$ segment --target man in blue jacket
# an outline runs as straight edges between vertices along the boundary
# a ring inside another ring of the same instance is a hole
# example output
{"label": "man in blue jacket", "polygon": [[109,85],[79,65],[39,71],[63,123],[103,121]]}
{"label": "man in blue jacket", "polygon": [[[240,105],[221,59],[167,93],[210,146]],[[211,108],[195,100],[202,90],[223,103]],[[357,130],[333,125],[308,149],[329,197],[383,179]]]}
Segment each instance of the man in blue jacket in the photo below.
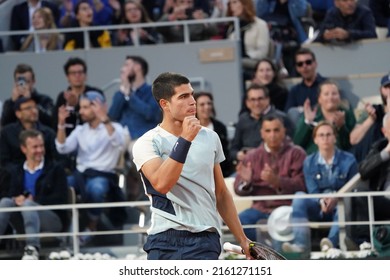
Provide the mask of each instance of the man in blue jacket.
{"label": "man in blue jacket", "polygon": [[315,41],[324,43],[337,44],[343,44],[352,42],[357,40],[373,38],[377,38],[375,27],[375,20],[372,12],[368,7],[358,4],[356,0],[335,0],[335,6],[328,11],[322,24],[321,24],[319,33]]}

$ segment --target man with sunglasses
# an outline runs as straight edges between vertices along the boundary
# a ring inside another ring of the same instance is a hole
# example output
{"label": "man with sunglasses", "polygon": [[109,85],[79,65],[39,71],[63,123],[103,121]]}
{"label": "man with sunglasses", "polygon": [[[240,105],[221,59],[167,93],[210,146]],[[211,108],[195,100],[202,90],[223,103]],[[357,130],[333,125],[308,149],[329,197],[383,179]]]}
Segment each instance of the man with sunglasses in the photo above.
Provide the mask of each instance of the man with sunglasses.
{"label": "man with sunglasses", "polygon": [[285,111],[293,122],[298,119],[300,115],[303,111],[303,105],[308,98],[312,107],[314,107],[317,103],[318,88],[321,83],[327,79],[320,75],[317,71],[317,65],[316,57],[313,51],[307,48],[300,48],[295,54],[295,63],[296,69],[302,78],[302,81],[291,88],[288,95],[286,104]]}

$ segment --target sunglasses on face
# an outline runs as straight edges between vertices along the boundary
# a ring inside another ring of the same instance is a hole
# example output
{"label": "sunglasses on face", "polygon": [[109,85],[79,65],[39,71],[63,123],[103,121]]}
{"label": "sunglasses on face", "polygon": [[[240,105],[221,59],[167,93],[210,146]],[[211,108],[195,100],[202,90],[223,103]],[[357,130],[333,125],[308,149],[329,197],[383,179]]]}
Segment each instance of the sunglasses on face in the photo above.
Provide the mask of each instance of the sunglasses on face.
{"label": "sunglasses on face", "polygon": [[308,59],[308,60],[298,62],[295,64],[299,67],[301,67],[305,64],[309,66],[313,63],[313,60],[312,59]]}

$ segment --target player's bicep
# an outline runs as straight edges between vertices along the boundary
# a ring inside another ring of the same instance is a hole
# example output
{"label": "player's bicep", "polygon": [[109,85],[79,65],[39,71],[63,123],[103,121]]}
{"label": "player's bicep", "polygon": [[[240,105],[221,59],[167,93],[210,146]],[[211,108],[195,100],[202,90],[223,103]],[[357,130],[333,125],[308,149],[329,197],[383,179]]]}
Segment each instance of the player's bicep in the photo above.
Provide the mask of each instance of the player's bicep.
{"label": "player's bicep", "polygon": [[152,185],[155,185],[159,176],[159,174],[158,170],[161,166],[163,162],[163,161],[160,157],[156,157],[146,162],[142,165],[141,170],[143,174],[148,180]]}

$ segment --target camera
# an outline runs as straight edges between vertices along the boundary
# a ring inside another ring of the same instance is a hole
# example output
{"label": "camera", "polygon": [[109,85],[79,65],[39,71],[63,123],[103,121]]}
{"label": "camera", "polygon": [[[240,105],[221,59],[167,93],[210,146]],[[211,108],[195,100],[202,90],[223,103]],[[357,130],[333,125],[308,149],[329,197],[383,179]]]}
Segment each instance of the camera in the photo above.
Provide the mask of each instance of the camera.
{"label": "camera", "polygon": [[26,78],[24,77],[18,77],[17,80],[17,84],[20,86],[24,87],[26,84]]}
{"label": "camera", "polygon": [[185,9],[185,14],[186,14],[188,18],[192,18],[192,13],[193,15],[194,9],[192,8],[189,8]]}

